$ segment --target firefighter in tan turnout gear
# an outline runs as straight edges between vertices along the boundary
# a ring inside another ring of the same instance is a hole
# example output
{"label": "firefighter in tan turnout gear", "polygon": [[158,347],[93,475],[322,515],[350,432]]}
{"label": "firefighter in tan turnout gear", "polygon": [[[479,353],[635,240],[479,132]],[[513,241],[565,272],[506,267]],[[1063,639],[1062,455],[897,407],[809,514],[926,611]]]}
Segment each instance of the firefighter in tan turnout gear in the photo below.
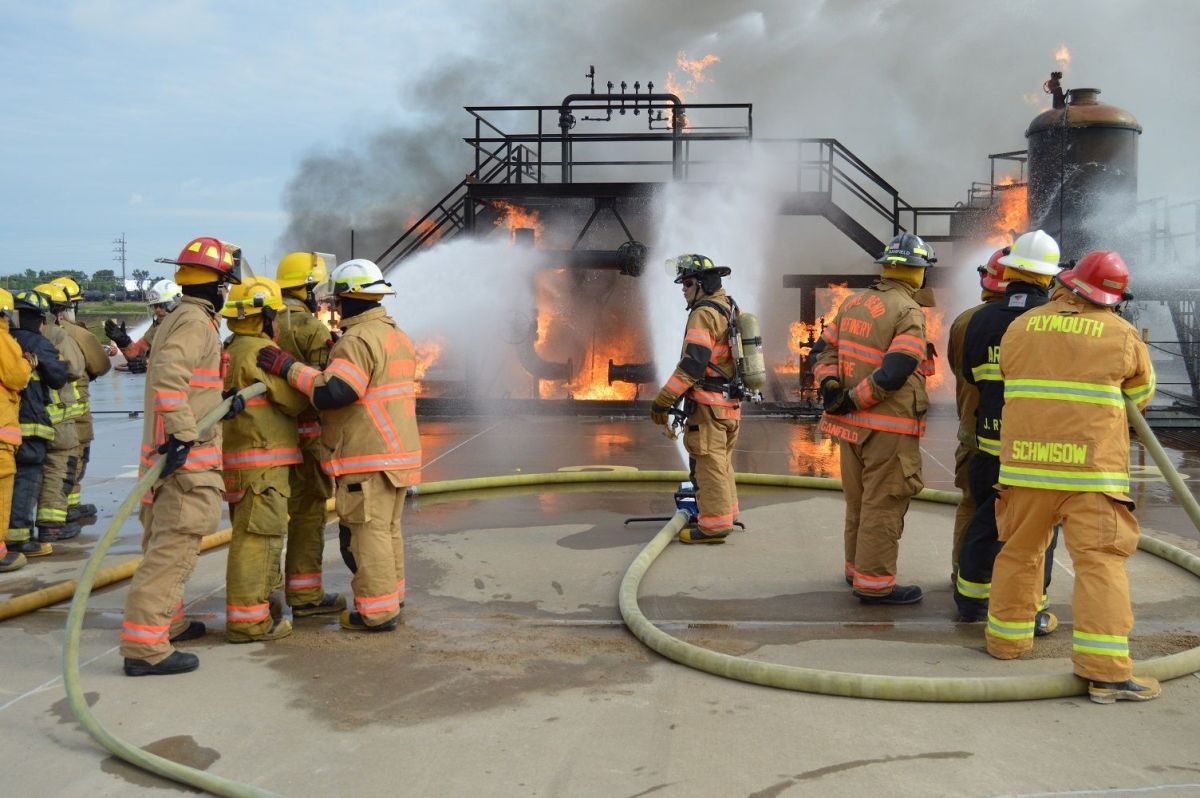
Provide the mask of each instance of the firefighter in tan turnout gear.
{"label": "firefighter in tan turnout gear", "polygon": [[341,523],[350,533],[349,547],[354,563],[354,609],[342,612],[340,625],[351,630],[388,631],[396,627],[405,592],[404,559],[401,520],[406,488],[420,480],[421,452],[415,412],[415,354],[411,343],[379,303],[394,292],[373,262],[357,258],[339,265],[330,276],[328,290],[335,299],[342,334],[330,351],[328,365],[323,371],[307,366],[277,347],[263,347],[257,359],[262,370],[283,377],[309,397],[320,413],[323,467],[335,480],[335,507]]}
{"label": "firefighter in tan turnout gear", "polygon": [[1002,547],[995,560],[985,640],[989,654],[1000,659],[1017,658],[1034,647],[1035,617],[1041,604],[1043,575],[1040,563],[1058,522],[1075,569],[1073,651],[1074,672],[1089,682],[1089,698],[1098,703],[1156,698],[1162,689],[1153,677],[1133,677],[1128,636],[1134,622],[1124,561],[1136,551],[1140,531],[1129,495],[1129,439],[1126,400],[1143,410],[1155,394],[1155,376],[1148,350],[1134,327],[1113,311],[1126,298],[1130,272],[1118,252],[1090,252],[1071,270],[1058,275],[1059,286],[1048,303],[1015,318],[1002,339],[1000,368],[1005,386],[1000,442],[1000,469],[996,516]]}
{"label": "firefighter in tan turnout gear", "polygon": [[86,360],[79,346],[68,334],[62,322],[70,308],[67,294],[61,285],[46,283],[34,288],[49,299],[52,314],[42,333],[55,347],[67,365],[68,383],[59,389],[51,389],[48,407],[55,433],[47,451],[36,517],[38,541],[51,543],[76,537],[81,531],[80,523],[67,521],[68,497],[74,485],[80,448],[77,420],[85,413],[77,383],[86,375]]}
{"label": "firefighter in tan turnout gear", "polygon": [[75,315],[83,297],[79,286],[72,278],[63,276],[52,280],[52,284],[61,286],[70,305],[62,326],[83,354],[85,368],[76,385],[82,410],[76,421],[77,436],[79,440],[74,473],[67,476],[73,481],[67,499],[67,523],[75,523],[97,515],[96,505],[81,503],[81,485],[90,457],[91,444],[94,439],[93,417],[91,412],[89,383],[111,371],[112,364],[99,341]]}
{"label": "firefighter in tan turnout gear", "polygon": [[668,272],[681,287],[689,311],[680,362],[654,401],[651,412],[653,422],[662,426],[668,422],[668,413],[681,399],[686,417],[685,443],[698,506],[697,524],[680,530],[679,540],[684,543],[723,543],[734,527],[739,511],[732,454],[738,435],[741,413],[740,398],[730,396],[729,385],[735,374],[734,360],[729,344],[729,320],[737,306],[723,289],[721,279],[731,273],[731,268],[715,266],[711,259],[699,254],[685,254],[667,261]]}
{"label": "firefighter in tan turnout gear", "polygon": [[223,305],[222,290],[225,283],[240,283],[241,250],[212,237],[200,237],[188,243],[172,263],[176,265],[175,280],[182,288],[183,298],[167,316],[157,332],[146,378],[141,468],[146,471],[161,454],[164,464],[161,475],[143,501],[142,513],[144,558],[133,577],[125,606],[120,645],[126,674],[131,676],[184,673],[199,667],[196,655],[176,650],[171,643],[201,636],[206,630],[201,621],[188,622],[183,613],[183,589],[196,563],[202,536],[214,532],[219,522],[223,489],[221,424],[201,434],[197,421],[222,403],[222,356],[217,309]]}
{"label": "firefighter in tan turnout gear", "polygon": [[288,472],[302,462],[295,417],[312,408],[307,398],[278,376],[261,374],[256,361],[259,350],[271,345],[277,333],[277,315],[285,308],[278,284],[266,277],[251,277],[232,288],[221,313],[233,335],[224,348],[228,360],[224,380],[227,396],[260,381],[268,387],[265,395],[244,402],[244,410],[222,424],[225,497],[230,507],[232,530],[226,573],[226,639],[233,643],[273,640],[287,636],[293,630],[290,621],[272,615],[271,594],[283,587],[280,563],[288,521],[288,506],[291,489]]}
{"label": "firefighter in tan turnout gear", "polygon": [[118,350],[125,358],[128,370],[132,373],[145,373],[146,364],[155,335],[162,322],[178,304],[182,296],[180,286],[171,280],[164,279],[157,281],[146,290],[144,295],[151,320],[150,326],[139,340],[133,341],[127,332],[125,322],[114,319],[107,319],[104,324],[105,333],[114,346],[109,355],[114,357]]}
{"label": "firefighter in tan turnout gear", "polygon": [[925,283],[925,270],[936,261],[932,248],[916,235],[905,233],[894,238],[875,262],[883,265],[880,281],[844,300],[834,320],[822,333],[814,374],[820,385],[825,410],[819,429],[839,440],[842,479],[846,504],[845,531],[845,578],[861,602],[869,604],[912,604],[922,599],[920,586],[896,584],[899,544],[910,499],[923,488],[919,442],[924,432],[928,400],[925,388],[928,354],[924,315],[916,296]]}
{"label": "firefighter in tan turnout gear", "polygon": [[[337,593],[326,593],[323,589],[323,559],[326,501],[333,495],[331,478],[321,469],[321,428],[317,410],[308,404],[297,420],[302,461],[288,469],[290,484],[285,571],[286,599],[296,617],[342,612],[346,607],[345,599]],[[304,365],[317,369],[325,369],[333,340],[328,327],[316,317],[316,290],[328,277],[326,259],[314,252],[293,252],[282,258],[277,267],[276,280],[283,293],[284,308],[279,312],[275,326],[278,346]]]}

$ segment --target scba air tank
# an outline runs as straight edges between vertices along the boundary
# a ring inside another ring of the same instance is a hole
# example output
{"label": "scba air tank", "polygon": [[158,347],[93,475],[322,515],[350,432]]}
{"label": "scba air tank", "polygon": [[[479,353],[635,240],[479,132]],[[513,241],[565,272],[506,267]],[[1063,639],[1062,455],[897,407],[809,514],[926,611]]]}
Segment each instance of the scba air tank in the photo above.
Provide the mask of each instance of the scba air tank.
{"label": "scba air tank", "polygon": [[760,325],[757,316],[751,313],[740,313],[738,319],[743,370],[742,379],[746,387],[754,391],[761,391],[766,385],[766,373]]}

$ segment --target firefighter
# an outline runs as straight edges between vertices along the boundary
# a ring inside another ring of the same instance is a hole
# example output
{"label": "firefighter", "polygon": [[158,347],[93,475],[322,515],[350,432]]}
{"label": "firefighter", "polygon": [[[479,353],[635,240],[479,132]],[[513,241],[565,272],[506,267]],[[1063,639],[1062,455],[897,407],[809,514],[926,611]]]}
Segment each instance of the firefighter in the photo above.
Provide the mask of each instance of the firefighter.
{"label": "firefighter", "polygon": [[[980,622],[986,619],[994,559],[1001,546],[997,536],[995,509],[996,492],[994,488],[999,476],[1000,434],[1005,385],[1000,373],[1001,341],[1008,327],[1024,313],[1047,303],[1050,283],[1059,270],[1059,246],[1053,238],[1040,229],[1023,234],[1017,239],[1010,252],[999,259],[1007,285],[1004,300],[981,309],[970,322],[966,331],[963,353],[964,377],[978,392],[975,432],[977,450],[968,467],[968,487],[977,507],[966,530],[959,558],[959,569],[954,596],[960,622]],[[1040,636],[1050,634],[1057,626],[1057,618],[1046,609],[1045,593],[1036,620],[1035,632]],[[1044,561],[1044,587],[1048,589],[1053,567],[1054,542],[1052,538]]]}
{"label": "firefighter", "polygon": [[127,332],[125,323],[116,319],[107,319],[104,324],[105,333],[116,349],[109,354],[114,356],[118,350],[125,357],[128,370],[133,373],[144,373],[149,352],[156,331],[166,317],[179,303],[182,293],[178,284],[167,278],[155,282],[145,293],[147,308],[151,318],[151,325],[140,339],[133,341]]}
{"label": "firefighter", "polygon": [[826,327],[814,374],[820,386],[824,407],[820,430],[839,440],[842,482],[846,504],[844,539],[846,581],[863,604],[913,604],[924,597],[920,586],[896,584],[897,557],[909,500],[923,488],[920,448],[928,402],[925,386],[929,352],[925,334],[925,318],[917,297],[925,283],[926,269],[937,261],[932,248],[915,234],[905,233],[893,238],[876,262],[882,265],[881,280],[844,300],[833,323]]}
{"label": "firefighter", "polygon": [[223,305],[223,285],[241,282],[241,249],[209,236],[189,241],[176,259],[159,261],[176,265],[175,278],[183,294],[177,307],[163,320],[154,338],[155,357],[149,361],[144,395],[145,415],[141,456],[142,471],[153,465],[160,454],[164,464],[159,478],[142,501],[144,559],[134,575],[125,604],[121,640],[124,671],[129,676],[176,674],[197,669],[200,660],[193,654],[176,650],[171,643],[201,636],[206,630],[203,623],[185,619],[182,600],[185,586],[197,560],[201,538],[217,529],[223,490],[221,429],[219,423],[202,434],[196,423],[222,402],[222,361],[216,309]]}
{"label": "firefighter", "polygon": [[[309,406],[297,418],[302,463],[289,469],[290,489],[285,570],[286,599],[295,617],[339,613],[346,608],[345,598],[336,593],[325,593],[322,583],[326,501],[333,495],[332,481],[321,468],[320,423],[316,409]],[[328,277],[325,259],[314,252],[293,252],[283,257],[278,265],[276,280],[282,290],[285,307],[277,316],[277,345],[304,365],[317,369],[325,369],[332,341],[329,328],[316,317],[317,305],[316,290]]]}
{"label": "firefighter", "polygon": [[1134,625],[1124,561],[1135,551],[1140,532],[1129,495],[1129,439],[1126,400],[1143,410],[1154,396],[1155,376],[1148,349],[1134,328],[1114,311],[1128,297],[1129,270],[1118,252],[1098,251],[1085,255],[1075,268],[1060,274],[1050,302],[1023,315],[1002,338],[1001,373],[1005,383],[1005,404],[1000,435],[1000,465],[996,517],[1003,546],[996,558],[985,639],[988,653],[1003,660],[1018,657],[1032,649],[1042,590],[1042,557],[1058,522],[1075,568],[1073,651],[1074,673],[1089,681],[1089,697],[1097,703],[1155,699],[1162,689],[1154,678],[1133,676],[1127,636]]}
{"label": "firefighter", "polygon": [[80,444],[76,452],[76,468],[74,474],[67,474],[72,483],[67,500],[67,523],[79,523],[82,519],[95,517],[98,511],[94,504],[81,504],[81,485],[90,457],[90,446],[94,438],[94,426],[90,403],[89,383],[111,371],[111,362],[99,341],[77,317],[77,310],[82,299],[82,293],[78,284],[70,277],[64,276],[50,281],[62,287],[67,297],[70,308],[65,314],[63,328],[80,349],[84,357],[85,369],[76,386],[83,413],[76,419],[76,428]]}
{"label": "firefighter", "polygon": [[252,277],[233,287],[221,312],[232,335],[224,347],[228,360],[224,383],[227,394],[234,393],[260,380],[267,385],[267,395],[246,401],[245,411],[223,422],[223,452],[225,497],[230,506],[232,534],[227,562],[226,640],[232,643],[273,640],[289,635],[293,627],[289,620],[273,616],[271,594],[284,586],[279,566],[288,522],[289,472],[302,462],[295,417],[311,407],[307,397],[276,375],[262,375],[255,360],[260,349],[271,345],[278,332],[277,315],[285,307],[278,284],[266,277]]}
{"label": "firefighter", "polygon": [[717,266],[708,257],[697,254],[686,254],[667,260],[667,268],[676,284],[680,284],[689,314],[686,325],[681,358],[673,373],[659,392],[651,408],[651,417],[655,424],[666,425],[669,411],[682,400],[681,410],[686,416],[685,447],[689,455],[689,468],[696,493],[698,512],[695,526],[689,525],[679,532],[679,541],[688,544],[723,544],[740,514],[731,455],[738,436],[741,413],[740,397],[730,395],[730,381],[736,374],[728,336],[730,315],[736,312],[736,305],[723,289],[721,278],[732,273],[729,267]]}
{"label": "firefighter", "polygon": [[86,360],[80,347],[68,334],[62,322],[70,307],[66,292],[61,285],[46,283],[34,288],[49,299],[52,314],[42,333],[54,345],[67,365],[68,384],[58,389],[51,389],[49,410],[55,431],[55,438],[49,445],[45,461],[36,517],[38,540],[47,544],[76,537],[82,529],[80,522],[67,522],[68,497],[72,489],[77,471],[79,444],[77,421],[83,414],[84,407],[80,400],[78,382],[86,372]]}
{"label": "firefighter", "polygon": [[[30,382],[34,357],[26,357],[7,326],[15,316],[12,293],[0,288],[0,518],[10,518],[16,471],[16,454],[22,442],[19,412],[22,392]],[[26,556],[17,550],[8,551],[4,540],[0,536],[0,573],[18,570],[26,564]]]}
{"label": "firefighter", "polygon": [[11,328],[12,334],[33,367],[29,382],[21,393],[19,418],[22,441],[16,453],[16,467],[6,541],[7,549],[30,557],[45,556],[54,552],[51,543],[33,540],[36,504],[42,488],[43,470],[49,445],[56,437],[50,414],[50,391],[62,389],[68,382],[67,364],[59,357],[58,351],[41,332],[51,313],[49,301],[45,296],[29,288],[14,293],[14,304],[19,326]]}
{"label": "firefighter", "polygon": [[963,343],[968,323],[979,309],[1002,298],[1007,283],[1003,278],[1004,267],[999,264],[998,259],[1009,253],[1009,247],[995,251],[984,266],[980,266],[981,304],[970,307],[957,316],[950,326],[947,355],[950,368],[955,378],[956,405],[959,424],[955,457],[954,484],[962,493],[956,510],[953,539],[951,585],[957,586],[958,562],[963,538],[976,506],[967,483],[968,464],[977,450],[975,435],[975,410],[978,404],[979,392],[975,385],[966,381],[963,374]]}
{"label": "firefighter", "polygon": [[335,510],[350,536],[349,548],[356,566],[352,581],[355,609],[341,612],[340,625],[350,630],[389,631],[396,627],[405,593],[404,557],[401,518],[406,488],[419,481],[421,450],[415,412],[415,353],[408,337],[387,314],[379,301],[396,293],[373,262],[357,258],[338,265],[330,276],[329,286],[340,320],[341,335],[330,350],[328,366],[322,371],[299,362],[281,348],[265,347],[258,354],[258,365],[267,373],[286,377],[291,384],[307,395],[320,414],[324,470],[335,479]]}

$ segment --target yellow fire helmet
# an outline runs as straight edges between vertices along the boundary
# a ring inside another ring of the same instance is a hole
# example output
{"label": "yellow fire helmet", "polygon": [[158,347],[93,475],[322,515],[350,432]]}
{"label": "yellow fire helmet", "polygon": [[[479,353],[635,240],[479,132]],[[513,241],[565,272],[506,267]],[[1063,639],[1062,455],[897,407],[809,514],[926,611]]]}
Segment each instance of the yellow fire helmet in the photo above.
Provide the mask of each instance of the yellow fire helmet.
{"label": "yellow fire helmet", "polygon": [[328,276],[328,271],[325,259],[319,252],[298,252],[287,253],[280,261],[277,268],[276,279],[281,289],[298,288],[303,287],[311,290],[326,280]]}
{"label": "yellow fire helmet", "polygon": [[13,295],[6,289],[0,288],[0,314],[11,316],[15,309]]}
{"label": "yellow fire helmet", "polygon": [[50,281],[52,284],[61,286],[70,302],[76,302],[82,300],[82,294],[81,289],[77,282],[72,278],[68,276],[60,276]]}
{"label": "yellow fire helmet", "polygon": [[57,312],[67,307],[70,301],[65,290],[61,285],[53,283],[44,283],[35,287],[34,290],[44,295],[48,298],[52,311]]}
{"label": "yellow fire helmet", "polygon": [[228,297],[219,314],[227,318],[243,319],[253,315],[262,314],[265,307],[277,311],[285,308],[279,284],[273,279],[260,276],[255,276],[246,279],[241,283],[231,287]]}

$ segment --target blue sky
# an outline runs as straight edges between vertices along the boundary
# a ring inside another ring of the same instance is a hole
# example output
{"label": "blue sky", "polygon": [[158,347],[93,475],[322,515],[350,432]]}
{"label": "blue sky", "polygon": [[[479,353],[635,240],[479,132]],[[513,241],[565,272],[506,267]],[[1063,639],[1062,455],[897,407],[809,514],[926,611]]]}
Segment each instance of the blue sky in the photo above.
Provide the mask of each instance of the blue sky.
{"label": "blue sky", "polygon": [[[971,181],[986,178],[986,153],[1020,148],[1058,45],[1070,44],[1074,59],[1066,84],[1102,86],[1105,100],[1130,108],[1147,128],[1141,142],[1142,195],[1194,199],[1199,179],[1193,147],[1200,120],[1200,95],[1189,84],[1200,71],[1200,5],[1192,0],[1062,0],[1052,3],[1033,0],[758,0],[749,3],[708,0],[460,0],[456,3],[376,2],[218,2],[214,0],[78,0],[72,2],[0,0],[0,181],[0,232],[7,256],[0,272],[77,267],[89,272],[112,265],[111,240],[126,233],[130,268],[152,267],[153,257],[173,256],[194,235],[215,235],[242,245],[253,266],[273,270],[288,221],[284,198],[305,157],[317,153],[348,166],[344,180],[326,182],[330,207],[374,208],[420,214],[470,168],[470,151],[455,138],[469,131],[462,103],[554,103],[566,93],[586,90],[583,72],[594,62],[599,79],[663,81],[679,50],[721,56],[695,100],[754,103],[758,136],[837,136],[918,204],[947,205],[963,197]],[[390,156],[404,135],[437,129],[432,151],[450,153],[419,180],[409,163]]]}

